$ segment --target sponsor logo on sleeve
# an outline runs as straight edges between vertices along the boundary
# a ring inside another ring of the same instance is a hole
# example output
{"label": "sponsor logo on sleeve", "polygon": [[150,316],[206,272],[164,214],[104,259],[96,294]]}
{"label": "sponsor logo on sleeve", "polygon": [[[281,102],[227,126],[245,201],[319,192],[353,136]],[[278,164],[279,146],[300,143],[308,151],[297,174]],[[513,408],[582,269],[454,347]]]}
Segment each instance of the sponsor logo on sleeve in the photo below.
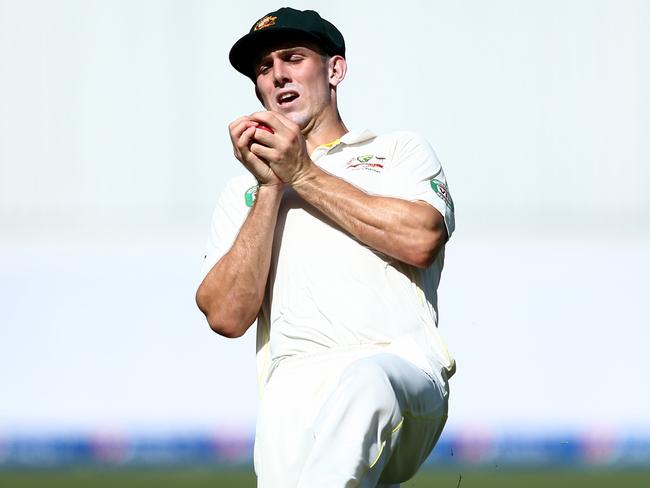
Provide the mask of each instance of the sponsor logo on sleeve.
{"label": "sponsor logo on sleeve", "polygon": [[252,207],[256,199],[257,194],[258,190],[258,186],[256,185],[251,187],[245,192],[245,203],[247,207]]}
{"label": "sponsor logo on sleeve", "polygon": [[362,155],[364,156],[359,156],[352,159],[346,163],[346,169],[353,171],[369,171],[377,173],[381,173],[384,168],[384,160],[387,158],[371,155]]}
{"label": "sponsor logo on sleeve", "polygon": [[435,192],[446,204],[453,212],[454,209],[454,204],[448,189],[445,184],[441,181],[436,179],[431,179],[430,182],[431,187]]}

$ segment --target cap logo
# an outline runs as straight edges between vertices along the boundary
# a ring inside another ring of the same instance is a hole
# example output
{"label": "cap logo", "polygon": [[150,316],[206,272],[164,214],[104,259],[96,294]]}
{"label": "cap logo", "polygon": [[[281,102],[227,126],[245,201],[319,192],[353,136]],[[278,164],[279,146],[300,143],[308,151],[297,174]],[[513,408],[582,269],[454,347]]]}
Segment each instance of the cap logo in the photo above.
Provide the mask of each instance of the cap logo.
{"label": "cap logo", "polygon": [[265,17],[256,23],[254,27],[253,31],[257,31],[266,28],[273,26],[276,22],[277,18],[278,17],[269,15]]}

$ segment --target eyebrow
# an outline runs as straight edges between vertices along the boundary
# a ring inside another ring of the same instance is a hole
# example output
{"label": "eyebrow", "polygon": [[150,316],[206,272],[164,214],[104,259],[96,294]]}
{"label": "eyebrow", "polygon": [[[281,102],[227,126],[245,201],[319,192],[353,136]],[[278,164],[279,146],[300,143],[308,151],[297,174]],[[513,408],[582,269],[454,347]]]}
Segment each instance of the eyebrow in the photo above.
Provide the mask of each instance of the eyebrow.
{"label": "eyebrow", "polygon": [[277,49],[270,52],[261,56],[258,60],[256,64],[258,65],[267,60],[271,57],[271,53],[276,53],[280,56],[296,52],[307,49],[306,47],[300,46],[293,47],[281,49]]}

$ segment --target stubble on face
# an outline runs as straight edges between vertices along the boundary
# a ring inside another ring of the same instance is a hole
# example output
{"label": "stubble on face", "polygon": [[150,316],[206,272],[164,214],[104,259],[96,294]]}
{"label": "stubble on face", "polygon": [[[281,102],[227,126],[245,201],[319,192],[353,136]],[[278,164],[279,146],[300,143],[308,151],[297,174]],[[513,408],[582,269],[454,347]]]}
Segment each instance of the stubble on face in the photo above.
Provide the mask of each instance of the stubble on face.
{"label": "stubble on face", "polygon": [[[328,77],[328,56],[324,54],[318,46],[308,41],[282,41],[273,45],[261,53],[256,63],[257,82],[256,91],[260,100],[266,109],[280,112],[299,126],[303,130],[316,123],[331,101],[330,88]],[[278,71],[273,70],[279,65]]]}

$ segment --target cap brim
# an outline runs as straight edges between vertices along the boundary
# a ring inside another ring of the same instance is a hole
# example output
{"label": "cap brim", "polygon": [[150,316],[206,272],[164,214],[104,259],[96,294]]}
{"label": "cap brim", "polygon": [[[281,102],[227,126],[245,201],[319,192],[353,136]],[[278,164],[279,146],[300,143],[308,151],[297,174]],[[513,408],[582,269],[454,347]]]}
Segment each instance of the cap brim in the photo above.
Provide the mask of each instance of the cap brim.
{"label": "cap brim", "polygon": [[248,77],[255,83],[255,75],[254,64],[261,51],[269,47],[271,42],[294,39],[308,40],[313,42],[326,52],[321,39],[302,30],[288,27],[277,27],[272,29],[255,31],[246,35],[237,41],[230,50],[229,59],[232,66],[238,71]]}

